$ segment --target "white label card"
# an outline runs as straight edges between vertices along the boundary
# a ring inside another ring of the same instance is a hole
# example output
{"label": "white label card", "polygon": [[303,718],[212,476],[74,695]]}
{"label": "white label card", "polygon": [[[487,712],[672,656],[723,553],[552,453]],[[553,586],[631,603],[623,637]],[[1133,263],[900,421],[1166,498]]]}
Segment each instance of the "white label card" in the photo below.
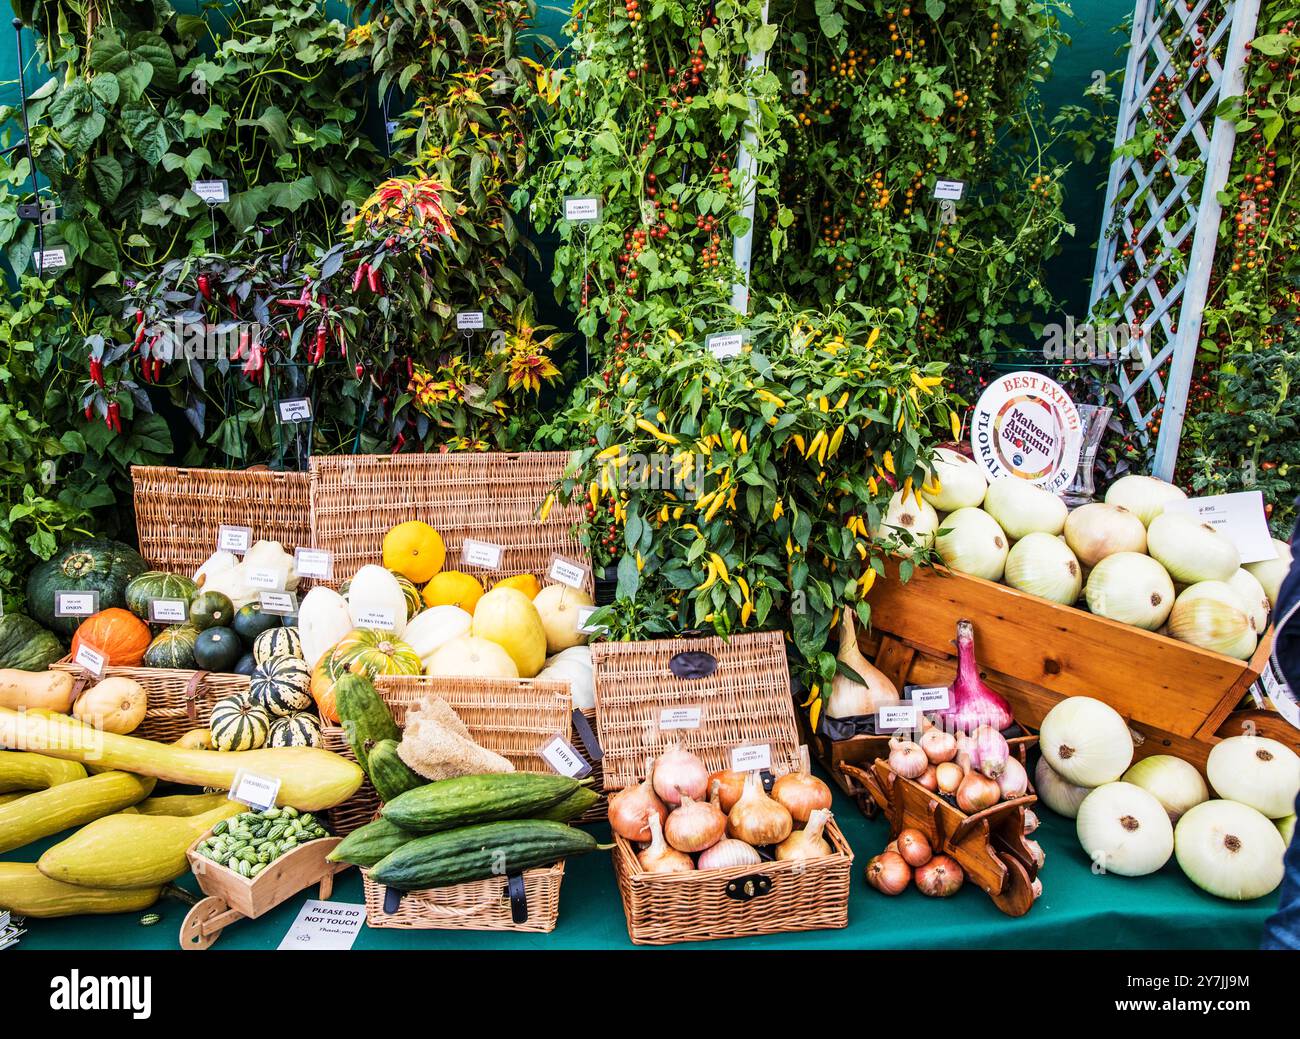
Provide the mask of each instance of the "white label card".
{"label": "white label card", "polygon": [[734,747],[731,751],[731,767],[733,771],[744,772],[771,770],[771,749],[769,743],[760,745],[749,745]]}
{"label": "white label card", "polygon": [[591,624],[591,616],[601,607],[589,606],[578,608],[576,618],[576,627],[579,632],[586,634],[602,634],[608,630],[607,626]]}
{"label": "white label card", "polygon": [[1190,515],[1216,528],[1236,545],[1243,564],[1258,562],[1277,558],[1277,553],[1272,541],[1264,509],[1263,493],[1259,491],[1246,491],[1222,495],[1175,500],[1166,503],[1165,512]]}
{"label": "white label card", "polygon": [[79,647],[72,661],[97,678],[102,676],[107,662],[106,655],[89,645],[83,642]]}
{"label": "white label card", "polygon": [[247,571],[245,576],[248,584],[255,588],[275,591],[284,590],[287,575],[284,568],[272,568],[254,568]]}
{"label": "white label card", "polygon": [[549,579],[577,588],[581,587],[588,571],[586,566],[561,557],[555,557],[548,572]]}
{"label": "white label card", "polygon": [[333,580],[333,553],[327,550],[300,547],[295,550],[295,570],[300,578],[313,578],[327,580]]}
{"label": "white label card", "polygon": [[565,198],[564,203],[565,220],[575,223],[593,223],[599,220],[601,211],[601,200],[599,196],[571,196]]}
{"label": "white label card", "polygon": [[746,337],[743,331],[719,333],[709,335],[706,339],[706,346],[716,359],[728,359],[740,355],[742,352]]}
{"label": "white label card", "polygon": [[500,568],[503,555],[503,547],[497,544],[468,538],[462,542],[462,560],[464,564],[484,569],[496,570]]}
{"label": "white label card", "polygon": [[702,713],[702,706],[685,706],[661,709],[659,720],[660,730],[698,729],[701,725]]}
{"label": "white label card", "polygon": [[571,743],[561,735],[557,734],[539,749],[539,754],[558,774],[573,778],[580,778],[590,773],[591,767]]}
{"label": "white label card", "polygon": [[291,398],[278,401],[278,410],[281,423],[292,423],[310,421],[312,417],[311,404],[309,398]]}
{"label": "white label card", "polygon": [[913,686],[907,690],[912,704],[916,709],[922,712],[944,710],[950,707],[950,686]]}
{"label": "white label card", "polygon": [[307,899],[287,933],[278,946],[278,950],[305,950],[346,951],[352,948],[365,920],[365,905]]}
{"label": "white label card", "polygon": [[395,630],[396,622],[393,609],[370,606],[360,606],[353,616],[353,620],[357,627],[388,631]]}
{"label": "white label card", "polygon": [[251,546],[252,532],[251,527],[243,526],[220,525],[218,535],[218,549],[241,555],[247,552]]}
{"label": "white label card", "polygon": [[212,179],[210,180],[197,180],[192,183],[191,189],[201,200],[210,205],[220,204],[229,201],[229,185],[227,180],[221,179]]}
{"label": "white label card", "polygon": [[155,599],[150,601],[149,607],[150,619],[153,623],[165,624],[184,623],[188,618],[188,604],[185,600],[177,599]]}
{"label": "white label card", "polygon": [[35,268],[40,272],[60,270],[68,266],[65,250],[61,248],[54,248],[41,251],[34,251],[32,255]]}
{"label": "white label card", "polygon": [[242,769],[237,772],[227,800],[237,801],[259,811],[264,811],[275,806],[281,784],[280,778],[260,776]]}
{"label": "white label card", "polygon": [[480,311],[459,311],[456,316],[456,322],[458,330],[482,330],[485,326],[484,312]]}
{"label": "white label card", "polygon": [[56,591],[54,616],[59,617],[82,617],[89,616],[97,612],[99,607],[99,591]]}
{"label": "white label card", "polygon": [[937,180],[934,189],[934,198],[938,200],[959,201],[964,197],[966,186],[965,181],[955,180]]}
{"label": "white label card", "polygon": [[277,591],[262,591],[259,596],[259,607],[265,613],[286,616],[296,615],[298,608],[295,594],[291,592]]}
{"label": "white label card", "polygon": [[917,726],[918,712],[916,706],[909,704],[900,704],[883,707],[878,710],[876,717],[876,733],[881,734],[903,730],[914,730]]}

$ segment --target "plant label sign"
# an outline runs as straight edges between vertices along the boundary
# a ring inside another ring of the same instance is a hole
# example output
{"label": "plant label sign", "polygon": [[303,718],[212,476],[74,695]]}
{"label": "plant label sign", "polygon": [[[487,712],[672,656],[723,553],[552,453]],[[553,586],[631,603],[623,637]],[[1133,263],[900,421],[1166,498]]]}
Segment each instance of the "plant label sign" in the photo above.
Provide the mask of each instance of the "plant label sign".
{"label": "plant label sign", "polygon": [[485,326],[484,311],[461,311],[456,314],[456,324],[458,330],[467,331],[482,330]]}
{"label": "plant label sign", "polygon": [[950,706],[950,686],[906,686],[904,691],[913,706],[920,712],[945,710]]}
{"label": "plant label sign", "polygon": [[260,776],[242,769],[237,772],[227,800],[240,802],[258,811],[265,811],[275,806],[281,784],[280,778]]}
{"label": "plant label sign", "polygon": [[1272,540],[1264,508],[1263,494],[1259,491],[1245,491],[1221,495],[1176,500],[1168,502],[1165,507],[1166,512],[1189,515],[1213,527],[1236,545],[1243,565],[1277,558],[1277,552]]}
{"label": "plant label sign", "polygon": [[287,933],[278,946],[279,950],[311,950],[346,951],[351,949],[365,921],[365,907],[359,904],[307,899]]}
{"label": "plant label sign", "polygon": [[593,224],[599,221],[602,209],[602,199],[598,196],[566,196],[564,200],[564,219],[570,223],[581,224]]}
{"label": "plant label sign", "polygon": [[313,578],[325,580],[333,580],[333,559],[332,552],[320,549],[299,547],[295,549],[295,570],[300,578]]}
{"label": "plant label sign", "polygon": [[386,631],[392,631],[396,629],[396,621],[393,609],[371,606],[361,606],[355,618],[356,627],[369,628]]}
{"label": "plant label sign", "polygon": [[41,251],[34,251],[32,255],[35,268],[39,273],[56,272],[69,266],[64,248],[54,248]]}
{"label": "plant label sign", "polygon": [[1258,682],[1251,688],[1257,702],[1264,696],[1282,718],[1295,728],[1300,729],[1300,699],[1290,687],[1271,654],[1263,668]]}
{"label": "plant label sign", "polygon": [[1006,476],[1024,479],[1054,494],[1062,493],[1072,483],[1078,467],[1083,435],[1079,413],[1072,399],[1058,383],[1036,372],[1021,371],[1008,373],[991,382],[978,401],[972,417],[970,439],[974,458],[990,481]]}
{"label": "plant label sign", "polygon": [[294,423],[311,421],[312,417],[311,401],[306,398],[288,398],[278,402],[278,410],[280,421],[284,423]]}
{"label": "plant label sign", "polygon": [[285,616],[291,616],[296,614],[298,609],[295,593],[280,591],[264,591],[259,594],[259,607],[263,613]]}
{"label": "plant label sign", "polygon": [[254,588],[275,591],[284,590],[287,576],[283,568],[273,567],[249,569],[246,575],[247,583]]}
{"label": "plant label sign", "polygon": [[251,527],[226,525],[219,526],[218,537],[218,549],[240,555],[246,554],[251,546],[252,532]]}
{"label": "plant label sign", "polygon": [[933,196],[936,200],[954,202],[960,201],[964,197],[966,189],[966,182],[959,180],[940,179],[936,181]]}
{"label": "plant label sign", "polygon": [[149,614],[151,623],[166,624],[186,623],[188,617],[188,605],[186,601],[181,599],[154,599],[149,602]]}
{"label": "plant label sign", "polygon": [[730,756],[731,760],[731,769],[738,772],[767,771],[771,769],[771,749],[769,744],[739,746],[732,748]]}
{"label": "plant label sign", "polygon": [[99,591],[56,591],[54,615],[58,617],[87,617],[99,611]]}
{"label": "plant label sign", "polygon": [[594,606],[588,606],[578,608],[576,615],[576,627],[578,632],[590,635],[606,633],[608,629],[606,625],[592,625],[591,618],[600,607]]}
{"label": "plant label sign", "polygon": [[552,580],[576,588],[580,588],[584,582],[589,569],[585,565],[557,556],[553,559],[547,575]]}
{"label": "plant label sign", "polygon": [[226,179],[210,179],[208,180],[196,180],[192,182],[191,189],[201,200],[211,206],[222,204],[229,201],[229,185]]}
{"label": "plant label sign", "polygon": [[569,741],[560,734],[556,734],[539,749],[538,753],[558,774],[572,778],[581,778],[591,773],[591,767]]}
{"label": "plant label sign", "polygon": [[107,655],[83,641],[79,646],[72,662],[79,666],[96,678],[102,677],[107,663]]}
{"label": "plant label sign", "polygon": [[466,538],[462,544],[462,560],[464,564],[484,569],[495,570],[500,568],[503,555],[503,546],[494,543]]}
{"label": "plant label sign", "polygon": [[720,360],[729,359],[740,355],[743,351],[747,336],[746,331],[738,331],[712,334],[706,337],[705,344],[714,357]]}
{"label": "plant label sign", "polygon": [[918,711],[916,706],[911,704],[888,705],[879,709],[876,715],[875,731],[877,735],[881,735],[901,731],[909,731],[917,729]]}
{"label": "plant label sign", "polygon": [[684,706],[660,709],[659,728],[663,730],[698,729],[701,724],[702,712],[702,706]]}

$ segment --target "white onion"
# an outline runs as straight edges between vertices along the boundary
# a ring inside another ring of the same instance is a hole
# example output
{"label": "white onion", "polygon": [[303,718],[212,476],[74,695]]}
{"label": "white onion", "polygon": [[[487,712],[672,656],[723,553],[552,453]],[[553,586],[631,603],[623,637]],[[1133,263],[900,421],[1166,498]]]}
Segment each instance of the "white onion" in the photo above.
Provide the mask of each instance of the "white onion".
{"label": "white onion", "polygon": [[1294,837],[1296,821],[1296,816],[1294,813],[1282,819],[1275,820],[1275,825],[1285,844],[1289,846]]}
{"label": "white onion", "polygon": [[[880,526],[871,532],[873,537],[887,541],[897,539],[897,546],[894,553],[905,558],[911,556],[917,547],[929,547],[933,542],[935,531],[939,529],[938,513],[929,502],[910,493],[905,500],[902,491],[897,491],[892,496]],[[909,545],[899,531],[906,531],[914,541]]]}
{"label": "white onion", "polygon": [[1241,600],[1250,617],[1253,630],[1259,635],[1266,630],[1271,603],[1264,589],[1256,577],[1244,568],[1239,568],[1226,582]]}
{"label": "white onion", "polygon": [[1111,782],[1094,789],[1079,807],[1076,829],[1080,843],[1099,870],[1124,876],[1142,876],[1159,871],[1174,852],[1174,830],[1165,808],[1156,797],[1141,787],[1127,782]]}
{"label": "white onion", "polygon": [[[931,481],[922,487],[922,496],[941,512],[949,512],[968,507],[976,507],[982,504],[987,487],[987,481],[979,464],[959,452],[946,448],[937,448],[932,462]],[[933,487],[935,478],[938,482],[938,488],[930,492],[926,487]]]}
{"label": "white onion", "polygon": [[1153,755],[1137,762],[1123,774],[1122,780],[1147,790],[1162,804],[1169,816],[1171,823],[1175,823],[1186,811],[1209,798],[1209,792],[1204,780],[1195,767],[1182,759],[1169,755]]}
{"label": "white onion", "polygon": [[1123,507],[1094,502],[1081,506],[1070,513],[1064,526],[1064,535],[1068,545],[1085,568],[1094,567],[1106,557],[1118,552],[1146,552],[1146,529],[1136,515]]}
{"label": "white onion", "polygon": [[1079,786],[1068,782],[1052,769],[1045,757],[1040,755],[1035,771],[1034,782],[1035,791],[1040,801],[1057,814],[1071,819],[1076,818],[1079,806],[1091,791],[1090,787]]}
{"label": "white onion", "polygon": [[1007,584],[1020,590],[1063,605],[1072,605],[1078,600],[1082,581],[1082,571],[1072,552],[1060,538],[1044,532],[1035,532],[1026,535],[1012,547],[1006,560],[1004,577]]}
{"label": "white onion", "polygon": [[1276,609],[1277,599],[1281,584],[1289,571],[1292,560],[1290,544],[1273,538],[1273,544],[1277,552],[1277,558],[1243,565],[1245,569],[1251,573],[1260,583],[1268,597],[1271,606]]}
{"label": "white onion", "polygon": [[1011,475],[991,481],[982,506],[999,524],[1011,540],[1015,541],[1031,533],[1040,532],[1056,535],[1062,532],[1068,513],[1066,505],[1059,497],[1028,481]]}
{"label": "white onion", "polygon": [[1044,717],[1040,731],[1040,749],[1051,767],[1066,781],[1078,786],[1095,787],[1117,780],[1132,763],[1133,744],[1128,725],[1112,707],[1091,697],[1073,696],[1059,702]]}
{"label": "white onion", "polygon": [[1294,813],[1296,799],[1300,791],[1300,757],[1282,742],[1255,735],[1243,735],[1224,739],[1212,748],[1207,761],[1207,775],[1214,790],[1221,797],[1248,805],[1271,819],[1279,819]]}
{"label": "white onion", "polygon": [[1108,490],[1104,499],[1106,503],[1123,507],[1134,513],[1147,526],[1158,516],[1162,514],[1168,502],[1176,500],[1185,500],[1186,494],[1175,485],[1153,477],[1142,475],[1127,475],[1116,481]]}
{"label": "white onion", "polygon": [[1088,607],[1094,614],[1151,631],[1160,627],[1169,616],[1175,601],[1175,587],[1161,564],[1148,556],[1134,552],[1121,552],[1106,557],[1092,571],[1088,579],[1086,594]]}
{"label": "white onion", "polygon": [[935,541],[935,548],[945,564],[959,572],[995,581],[1002,579],[1009,548],[1008,539],[996,521],[980,508],[960,508],[946,518]]}
{"label": "white onion", "polygon": [[1203,890],[1222,898],[1237,900],[1255,899],[1273,892],[1283,880],[1285,845],[1275,826],[1255,809],[1235,801],[1212,800],[1192,808],[1180,820],[1175,831],[1175,852],[1179,866],[1192,882]]}
{"label": "white onion", "polygon": [[1203,581],[1185,588],[1178,596],[1169,617],[1169,633],[1174,638],[1210,651],[1245,660],[1253,654],[1258,640],[1247,609],[1238,596],[1226,583],[1218,581]]}
{"label": "white onion", "polygon": [[1177,582],[1189,585],[1205,581],[1226,581],[1240,566],[1240,556],[1234,543],[1214,527],[1190,515],[1166,513],[1154,518],[1147,532],[1149,554],[1163,564]]}

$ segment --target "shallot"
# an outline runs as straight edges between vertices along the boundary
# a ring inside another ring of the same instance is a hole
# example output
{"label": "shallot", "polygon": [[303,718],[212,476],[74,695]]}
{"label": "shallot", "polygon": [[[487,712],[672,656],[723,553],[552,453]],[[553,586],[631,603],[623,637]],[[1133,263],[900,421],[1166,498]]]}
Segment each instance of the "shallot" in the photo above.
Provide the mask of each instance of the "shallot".
{"label": "shallot", "polygon": [[628,840],[643,843],[651,840],[651,830],[647,821],[648,814],[655,814],[660,824],[667,818],[668,810],[655,792],[652,782],[654,764],[653,759],[648,762],[646,779],[642,783],[628,787],[609,798],[608,815],[612,831]]}
{"label": "shallot", "polygon": [[653,778],[654,790],[666,805],[677,806],[683,794],[698,801],[704,797],[708,788],[708,772],[701,759],[677,743],[673,743],[659,757],[654,769]]}
{"label": "shallot", "polygon": [[760,847],[778,844],[791,834],[793,821],[789,811],[765,792],[758,772],[752,772],[747,776],[742,796],[729,813],[726,829],[727,835],[744,841],[754,847]]}
{"label": "shallot", "polygon": [[894,896],[906,889],[912,878],[912,869],[898,853],[888,850],[870,859],[866,869],[866,878],[868,883],[883,894]]}
{"label": "shallot", "polygon": [[954,895],[961,887],[964,881],[964,872],[959,864],[949,856],[940,854],[934,857],[915,870],[916,886],[921,893],[930,897],[945,898]]}
{"label": "shallot", "polygon": [[997,781],[1003,800],[1011,800],[1024,796],[1028,788],[1028,778],[1026,770],[1018,758],[1014,757],[1008,757],[1002,774],[998,776]]}
{"label": "shallot", "polygon": [[1033,833],[1039,828],[1039,820],[1037,814],[1031,809],[1026,808],[1024,812],[1024,832],[1026,836]]}
{"label": "shallot", "polygon": [[890,751],[888,761],[890,768],[899,776],[908,779],[918,779],[925,771],[929,764],[925,753],[919,745],[894,735],[889,741]]}
{"label": "shallot", "polygon": [[669,845],[681,852],[698,852],[703,851],[715,844],[723,837],[726,827],[726,818],[718,807],[707,801],[695,801],[690,796],[682,793],[680,806],[671,812],[663,826],[665,837]]}
{"label": "shallot", "polygon": [[938,789],[937,773],[934,765],[929,765],[921,776],[917,778],[916,782],[925,789],[935,793]]}
{"label": "shallot", "polygon": [[919,743],[931,763],[936,765],[951,761],[957,756],[957,740],[954,734],[937,727],[930,727],[920,738]]}
{"label": "shallot", "polygon": [[970,621],[960,620],[957,627],[958,665],[957,675],[951,690],[950,706],[938,714],[947,728],[954,731],[972,732],[981,725],[989,725],[1000,732],[1014,723],[1007,701],[991,689],[981,679],[975,655],[973,626]]}
{"label": "shallot", "polygon": [[664,839],[663,830],[659,816],[651,810],[645,819],[651,836],[651,844],[637,855],[641,868],[650,873],[676,873],[694,871],[695,867],[690,856],[669,846]]}
{"label": "shallot", "polygon": [[974,744],[971,755],[972,766],[988,777],[995,780],[1001,775],[1005,768],[1009,757],[1009,747],[1001,732],[988,725],[981,725],[971,733]]}
{"label": "shallot", "polygon": [[965,772],[961,766],[954,762],[947,762],[938,765],[935,770],[938,791],[947,794],[955,794],[964,778]]}
{"label": "shallot", "polygon": [[830,819],[831,813],[826,809],[815,809],[811,814],[806,827],[792,833],[776,847],[775,856],[779,861],[808,859],[825,857],[833,854],[833,849],[823,836],[824,829]]}
{"label": "shallot", "polygon": [[901,830],[897,839],[899,853],[910,866],[919,867],[929,861],[933,854],[930,842],[922,831],[912,828]]}
{"label": "shallot", "polygon": [[977,813],[986,809],[997,803],[1000,798],[1000,790],[996,782],[977,771],[972,770],[965,775],[956,793],[958,807],[968,813]]}
{"label": "shallot", "polygon": [[758,865],[762,860],[760,855],[754,848],[742,841],[729,838],[724,838],[700,854],[698,858],[698,868],[702,870],[727,868]]}

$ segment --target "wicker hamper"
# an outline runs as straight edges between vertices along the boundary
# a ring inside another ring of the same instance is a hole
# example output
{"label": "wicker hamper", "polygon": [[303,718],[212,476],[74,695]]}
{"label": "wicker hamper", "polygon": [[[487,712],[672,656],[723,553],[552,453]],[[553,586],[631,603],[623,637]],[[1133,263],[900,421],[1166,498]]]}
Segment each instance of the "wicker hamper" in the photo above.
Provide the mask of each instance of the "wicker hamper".
{"label": "wicker hamper", "polygon": [[[721,637],[593,645],[598,719],[603,748],[606,791],[618,790],[643,780],[646,761],[678,738],[712,770],[730,767],[730,751],[738,745],[768,744],[774,773],[798,768],[799,748],[783,636],[777,632]],[[763,863],[758,866],[675,874],[648,874],[641,870],[633,844],[615,835],[614,866],[631,939],[636,944],[664,944],[846,926],[853,853],[833,820],[825,832],[835,854],[821,859]],[[699,727],[662,731],[661,712],[672,708],[699,708]]]}

